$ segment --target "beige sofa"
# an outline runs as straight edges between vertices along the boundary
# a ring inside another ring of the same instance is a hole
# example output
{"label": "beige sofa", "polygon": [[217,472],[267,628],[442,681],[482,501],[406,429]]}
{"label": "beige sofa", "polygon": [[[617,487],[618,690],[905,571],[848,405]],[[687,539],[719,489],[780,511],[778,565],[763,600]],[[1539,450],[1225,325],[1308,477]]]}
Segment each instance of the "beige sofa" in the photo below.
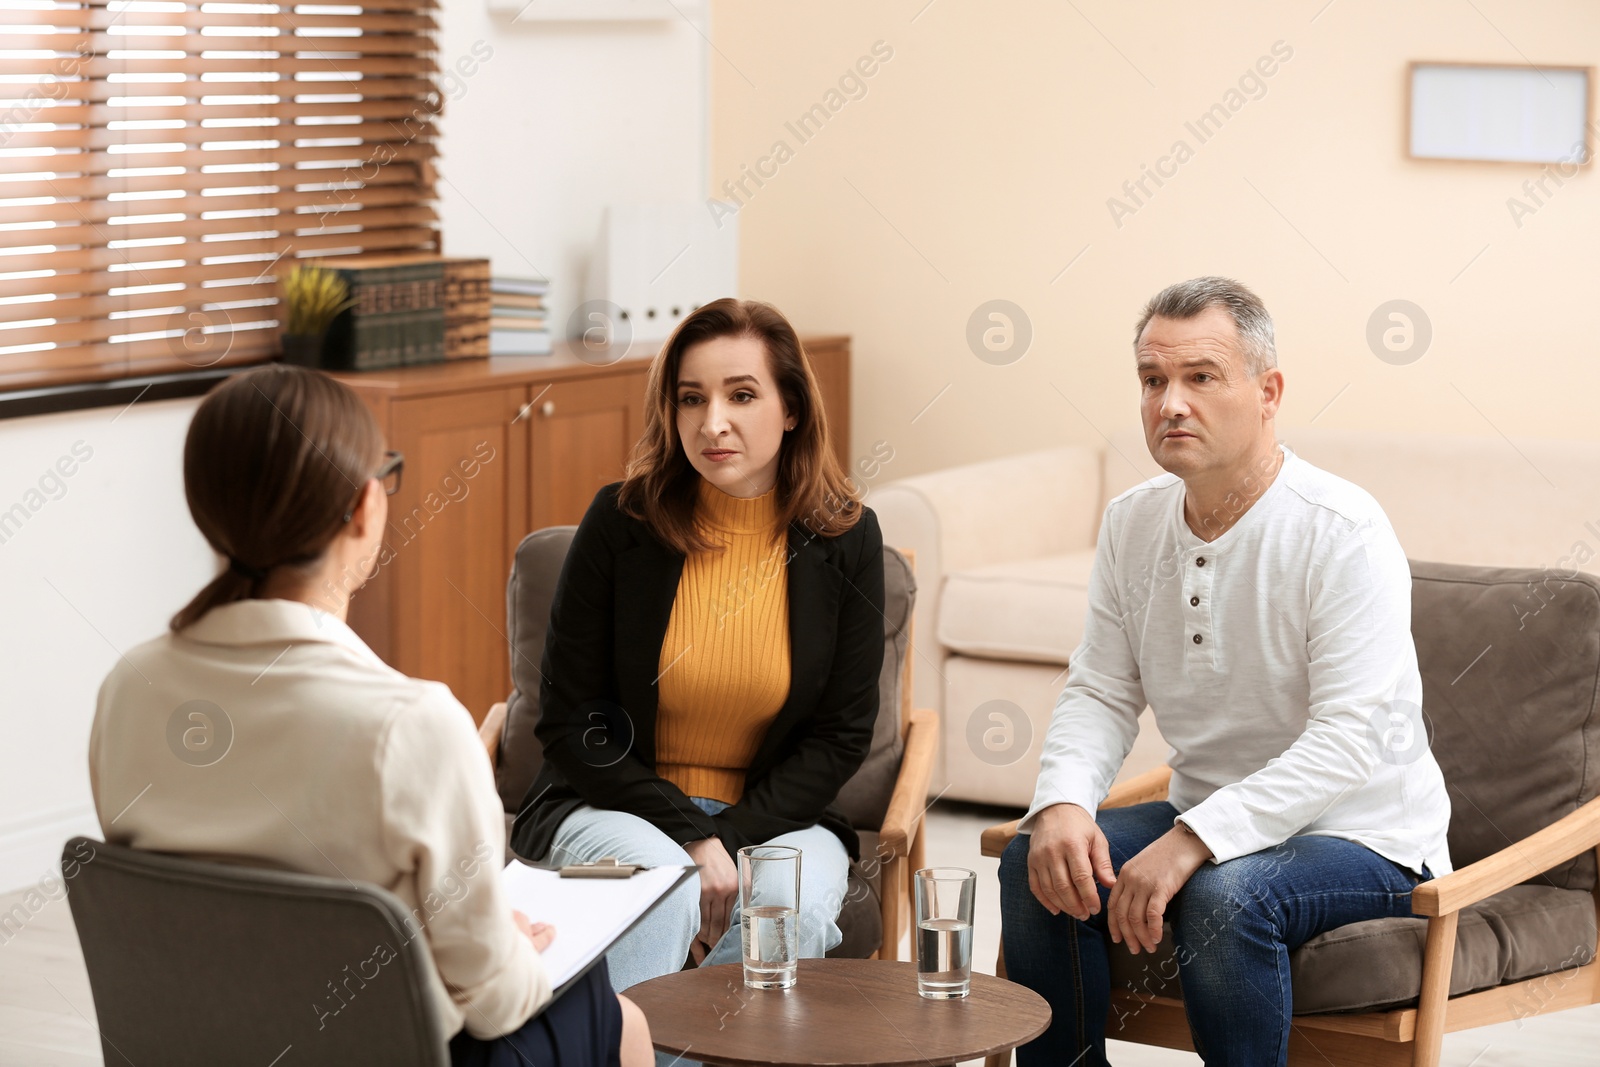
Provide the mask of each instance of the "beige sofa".
{"label": "beige sofa", "polygon": [[[915,614],[914,700],[941,712],[941,747],[931,792],[947,798],[1023,807],[1031,801],[1043,735],[1071,653],[1081,638],[1095,537],[1104,505],[1116,494],[1159,472],[1136,426],[1094,447],[1070,446],[944,470],[881,486],[869,496],[889,544],[915,551],[919,590]],[[1442,562],[1600,571],[1600,443],[1349,431],[1313,428],[1282,429],[1279,437],[1303,458],[1367,489],[1385,507],[1409,558]],[[1168,751],[1146,711],[1140,736],[1123,770],[1123,778],[1162,763]],[[1526,611],[1536,611],[1542,602],[1537,587],[1528,592]]]}

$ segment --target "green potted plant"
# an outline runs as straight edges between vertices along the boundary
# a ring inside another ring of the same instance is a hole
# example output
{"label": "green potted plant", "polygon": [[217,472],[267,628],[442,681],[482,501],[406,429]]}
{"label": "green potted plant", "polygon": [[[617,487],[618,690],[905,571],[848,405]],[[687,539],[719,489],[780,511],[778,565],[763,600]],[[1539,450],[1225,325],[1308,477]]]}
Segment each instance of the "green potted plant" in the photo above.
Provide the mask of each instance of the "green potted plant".
{"label": "green potted plant", "polygon": [[283,361],[309,367],[321,367],[324,342],[330,325],[340,313],[353,306],[348,284],[338,272],[315,264],[296,264],[283,279],[285,326],[281,340]]}

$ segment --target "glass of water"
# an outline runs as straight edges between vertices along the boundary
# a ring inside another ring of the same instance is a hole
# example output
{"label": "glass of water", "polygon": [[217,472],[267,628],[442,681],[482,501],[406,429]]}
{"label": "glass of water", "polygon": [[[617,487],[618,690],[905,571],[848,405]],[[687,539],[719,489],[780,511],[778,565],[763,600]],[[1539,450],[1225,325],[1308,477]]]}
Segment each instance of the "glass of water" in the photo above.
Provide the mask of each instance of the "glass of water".
{"label": "glass of water", "polygon": [[762,989],[786,989],[796,985],[798,970],[801,849],[789,846],[757,845],[738,849],[739,898],[742,932],[744,982],[747,987]]}
{"label": "glass of water", "polygon": [[949,999],[966,997],[970,991],[972,935],[976,874],[971,870],[949,867],[922,868],[913,874],[916,920],[916,954],[919,995],[929,999]]}

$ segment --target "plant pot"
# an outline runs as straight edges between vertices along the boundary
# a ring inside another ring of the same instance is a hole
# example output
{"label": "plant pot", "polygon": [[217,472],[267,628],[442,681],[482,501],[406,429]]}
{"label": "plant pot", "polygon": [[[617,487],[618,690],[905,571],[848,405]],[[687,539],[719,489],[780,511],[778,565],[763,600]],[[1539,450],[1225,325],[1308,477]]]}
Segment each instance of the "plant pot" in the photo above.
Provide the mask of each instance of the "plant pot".
{"label": "plant pot", "polygon": [[321,368],[325,334],[303,335],[294,335],[286,334],[281,336],[282,362],[310,368]]}

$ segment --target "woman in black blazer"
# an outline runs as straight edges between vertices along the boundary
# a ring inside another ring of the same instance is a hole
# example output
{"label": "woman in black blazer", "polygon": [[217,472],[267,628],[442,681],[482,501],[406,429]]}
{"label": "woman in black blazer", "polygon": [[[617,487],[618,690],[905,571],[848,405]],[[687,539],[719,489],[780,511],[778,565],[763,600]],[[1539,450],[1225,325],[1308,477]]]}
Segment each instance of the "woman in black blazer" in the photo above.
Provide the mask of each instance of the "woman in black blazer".
{"label": "woman in black blazer", "polygon": [[802,848],[801,955],[820,956],[842,939],[835,920],[846,891],[847,860],[860,857],[857,836],[833,801],[868,753],[876,717],[884,641],[882,540],[877,522],[835,460],[812,370],[791,325],[769,305],[726,299],[699,308],[679,326],[651,367],[644,434],[622,482],[601,489],[576,532],[556,590],[541,670],[539,725],[544,763],[513,826],[512,844],[517,854],[548,867],[614,856],[627,863],[700,865],[701,870],[614,947],[607,960],[616,989],[681,968],[689,957],[714,963],[740,960],[734,856],[742,845],[777,843]]}

